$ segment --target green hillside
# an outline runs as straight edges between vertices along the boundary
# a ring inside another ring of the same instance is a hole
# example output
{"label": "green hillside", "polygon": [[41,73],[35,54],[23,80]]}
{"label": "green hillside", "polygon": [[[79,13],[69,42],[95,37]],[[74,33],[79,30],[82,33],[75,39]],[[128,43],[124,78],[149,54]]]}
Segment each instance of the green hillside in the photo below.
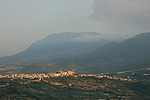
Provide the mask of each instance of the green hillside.
{"label": "green hillside", "polygon": [[140,82],[142,81],[136,82],[132,82],[116,80],[104,78],[86,77],[74,77],[70,76],[68,77],[62,77],[46,78],[39,82],[34,82],[34,80],[26,79],[10,79],[6,78],[0,79],[0,99],[3,100],[15,100],[13,99],[20,100],[55,100],[83,100],[90,100],[107,99],[105,100],[114,99],[122,99],[120,98],[127,100],[146,100],[150,99],[150,92],[149,94],[150,88],[150,84],[146,82]]}

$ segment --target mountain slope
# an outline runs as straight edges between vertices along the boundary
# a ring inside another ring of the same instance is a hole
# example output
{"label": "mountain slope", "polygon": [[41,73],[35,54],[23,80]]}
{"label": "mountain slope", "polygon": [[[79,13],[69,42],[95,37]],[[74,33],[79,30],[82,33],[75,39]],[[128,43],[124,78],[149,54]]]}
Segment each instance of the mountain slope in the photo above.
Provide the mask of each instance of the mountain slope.
{"label": "mountain slope", "polygon": [[[49,63],[62,62],[75,56],[92,51],[105,44],[109,42],[109,40],[101,39],[93,40],[90,39],[95,39],[94,38],[99,36],[99,37],[103,36],[101,34],[93,32],[84,32],[80,33],[70,32],[67,32],[63,33],[59,33],[51,35],[45,38],[34,43],[27,49],[15,55],[1,58],[0,60],[0,64],[24,62],[41,63]],[[86,39],[86,37],[92,37],[89,39],[91,40]]]}
{"label": "mountain slope", "polygon": [[83,70],[91,71],[95,73],[102,72],[118,71],[129,68],[129,64],[131,68],[132,66],[130,65],[135,64],[150,58],[150,52],[149,54],[150,48],[150,33],[143,33],[138,35],[137,35],[134,37],[126,40],[120,43],[110,42],[112,43],[107,44],[92,52],[80,56],[79,55],[77,59],[72,61],[73,62],[80,66],[83,66],[84,68]]}

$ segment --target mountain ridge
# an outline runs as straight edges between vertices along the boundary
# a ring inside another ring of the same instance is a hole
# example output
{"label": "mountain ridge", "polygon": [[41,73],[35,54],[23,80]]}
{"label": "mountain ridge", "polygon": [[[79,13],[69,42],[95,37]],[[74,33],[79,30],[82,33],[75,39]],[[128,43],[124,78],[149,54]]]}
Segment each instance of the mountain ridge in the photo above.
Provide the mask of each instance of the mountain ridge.
{"label": "mountain ridge", "polygon": [[32,44],[25,50],[21,52],[11,56],[0,58],[0,63],[4,64],[7,63],[29,62],[46,63],[44,62],[54,63],[58,61],[55,59],[60,59],[64,58],[65,59],[69,59],[77,55],[79,55],[88,52],[92,51],[105,44],[111,41],[109,40],[101,39],[94,41],[96,40],[91,41],[83,39],[85,38],[83,37],[89,37],[94,38],[97,36],[101,36],[103,35],[95,32],[83,32],[79,33],[73,32],[66,32],[62,33],[59,33],[50,35],[47,37],[43,39],[37,41]]}
{"label": "mountain ridge", "polygon": [[78,57],[76,58],[78,59],[73,60],[71,60],[77,64],[77,65],[85,67],[84,68],[84,70],[89,69],[94,72],[98,72],[99,69],[101,71],[99,72],[119,71],[123,69],[124,69],[130,65],[137,63],[150,58],[150,53],[149,55],[150,47],[150,32],[146,33],[144,33],[134,36],[136,37],[131,38],[119,43],[112,42],[105,45],[101,47],[96,50],[82,55]]}
{"label": "mountain ridge", "polygon": [[[13,63],[17,63],[21,62],[26,63],[33,63],[54,64],[53,68],[56,67],[56,68],[69,69],[69,70],[74,69],[78,72],[93,73],[109,72],[113,72],[125,70],[130,70],[138,68],[146,68],[150,66],[150,62],[146,63],[147,59],[150,59],[150,53],[149,55],[150,47],[150,32],[146,33],[139,34],[122,42],[118,43],[114,42],[103,41],[92,42],[78,41],[75,40],[76,42],[69,40],[65,40],[64,38],[64,41],[72,41],[70,42],[63,42],[67,44],[63,45],[62,45],[58,43],[56,47],[56,45],[50,45],[50,48],[46,48],[39,46],[36,43],[31,45],[28,49],[20,53],[13,56],[8,57],[0,58],[0,62],[2,65],[2,60],[6,63],[12,60],[13,58]],[[84,51],[90,48],[93,50],[89,51],[86,52]],[[37,48],[34,47],[33,45],[37,45]],[[104,43],[105,42],[105,45],[100,42]],[[30,57],[31,53],[33,55]],[[95,49],[93,48],[91,48],[94,47],[95,45]],[[51,47],[52,48],[54,49],[52,51]],[[42,40],[40,40],[40,44]],[[44,49],[44,51],[40,50]],[[52,38],[51,35],[50,38]],[[143,66],[141,65],[144,64]],[[26,71],[28,70],[27,68]]]}

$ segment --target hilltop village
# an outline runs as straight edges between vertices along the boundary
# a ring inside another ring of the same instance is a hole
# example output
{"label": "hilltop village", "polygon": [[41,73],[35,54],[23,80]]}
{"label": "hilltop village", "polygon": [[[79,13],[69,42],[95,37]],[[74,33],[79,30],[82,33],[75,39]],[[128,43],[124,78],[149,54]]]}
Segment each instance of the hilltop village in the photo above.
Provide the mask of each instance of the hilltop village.
{"label": "hilltop village", "polygon": [[[13,100],[17,97],[20,98],[15,100],[21,100],[24,98],[28,98],[28,100],[32,100],[33,97],[36,99],[43,100],[47,100],[47,98],[52,99],[56,99],[61,100],[59,99],[69,100],[76,99],[76,98],[80,100],[87,99],[96,100],[103,99],[110,100],[121,99],[128,100],[131,98],[139,98],[139,96],[139,94],[143,95],[140,98],[145,98],[149,100],[149,94],[146,95],[146,96],[141,93],[146,90],[147,94],[150,88],[148,83],[141,83],[137,81],[134,81],[130,79],[111,77],[106,74],[107,73],[95,74],[80,74],[73,71],[64,71],[60,70],[53,73],[45,73],[25,74],[0,74],[0,100],[4,98]],[[140,91],[137,90],[142,89],[142,92]]]}
{"label": "hilltop village", "polygon": [[79,74],[73,71],[69,71],[65,72],[60,69],[60,70],[54,73],[48,73],[46,74],[42,73],[28,74],[0,74],[0,78],[4,78],[17,79],[34,79],[32,80],[36,79],[36,81],[40,81],[45,78],[58,77],[65,77],[69,76],[78,77],[90,77],[103,78],[114,79],[115,80],[128,81],[133,82],[133,80],[129,79],[120,78],[112,77],[104,75],[103,74],[103,73],[97,75],[95,74]]}

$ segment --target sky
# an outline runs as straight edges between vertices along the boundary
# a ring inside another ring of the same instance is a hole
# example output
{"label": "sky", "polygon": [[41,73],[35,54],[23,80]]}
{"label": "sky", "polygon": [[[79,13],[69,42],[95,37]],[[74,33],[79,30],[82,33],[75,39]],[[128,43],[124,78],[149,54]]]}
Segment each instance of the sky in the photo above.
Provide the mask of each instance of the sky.
{"label": "sky", "polygon": [[150,32],[150,0],[0,0],[0,55],[4,55],[6,56],[14,54],[20,52],[28,47],[34,42],[54,33],[69,32],[86,32],[84,31],[97,32],[103,34],[108,34],[120,37],[130,37],[140,33]]}

